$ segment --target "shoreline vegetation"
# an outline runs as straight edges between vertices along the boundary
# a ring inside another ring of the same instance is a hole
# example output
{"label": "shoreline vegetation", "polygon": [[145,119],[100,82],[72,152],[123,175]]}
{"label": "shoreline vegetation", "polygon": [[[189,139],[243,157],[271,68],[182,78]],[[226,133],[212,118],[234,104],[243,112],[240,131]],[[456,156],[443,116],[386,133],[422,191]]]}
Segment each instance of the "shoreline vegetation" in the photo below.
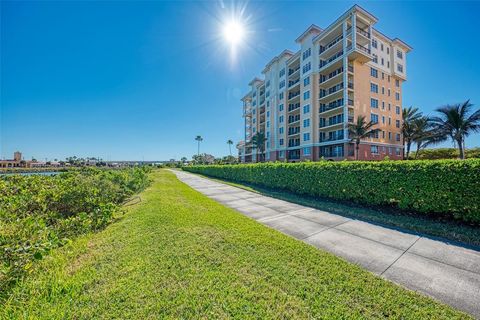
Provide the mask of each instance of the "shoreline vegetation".
{"label": "shoreline vegetation", "polygon": [[12,296],[0,310],[0,318],[61,319],[77,318],[128,319],[172,318],[255,318],[260,319],[297,318],[391,318],[418,319],[472,319],[468,315],[418,293],[402,288],[342,259],[271,229],[208,198],[179,181],[174,174],[165,170],[155,170],[149,175],[153,180],[151,186],[141,193],[142,202],[127,208],[123,218],[102,231],[82,237],[57,250],[46,259],[40,261],[38,269],[14,288]]}
{"label": "shoreline vegetation", "polygon": [[118,170],[108,170],[92,168],[84,168],[61,173],[53,176],[39,175],[0,175],[0,303],[7,298],[11,288],[25,276],[34,271],[40,261],[54,249],[62,246],[70,242],[78,236],[101,230],[114,220],[116,215],[120,213],[121,205],[134,194],[144,189],[149,183],[148,174],[149,168],[137,168]]}

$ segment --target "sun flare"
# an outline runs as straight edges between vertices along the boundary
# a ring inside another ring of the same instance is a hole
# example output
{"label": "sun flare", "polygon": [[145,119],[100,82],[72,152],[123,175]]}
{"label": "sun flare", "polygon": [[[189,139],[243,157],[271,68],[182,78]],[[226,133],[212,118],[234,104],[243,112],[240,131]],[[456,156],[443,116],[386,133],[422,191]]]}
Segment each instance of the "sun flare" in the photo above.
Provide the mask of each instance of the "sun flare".
{"label": "sun flare", "polygon": [[245,31],[244,27],[240,22],[236,21],[230,21],[225,24],[223,28],[223,35],[226,41],[230,43],[232,46],[237,45],[242,41],[245,35]]}

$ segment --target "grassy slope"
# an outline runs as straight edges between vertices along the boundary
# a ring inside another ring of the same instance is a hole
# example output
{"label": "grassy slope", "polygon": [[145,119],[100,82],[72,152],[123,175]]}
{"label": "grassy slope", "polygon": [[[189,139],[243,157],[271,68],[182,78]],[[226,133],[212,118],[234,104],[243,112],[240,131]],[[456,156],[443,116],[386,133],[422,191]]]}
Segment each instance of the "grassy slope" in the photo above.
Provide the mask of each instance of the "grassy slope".
{"label": "grassy slope", "polygon": [[100,233],[82,238],[59,250],[43,261],[42,268],[17,287],[11,299],[0,312],[0,318],[136,318],[140,319],[166,317],[179,318],[304,318],[319,317],[334,318],[383,317],[416,319],[425,318],[469,318],[464,314],[376,277],[360,268],[266,227],[209,199],[178,181],[171,172],[156,171],[153,185],[142,194],[143,202],[129,208],[124,218]]}
{"label": "grassy slope", "polygon": [[460,222],[447,219],[440,219],[437,217],[423,217],[416,214],[410,215],[406,212],[391,208],[382,208],[376,209],[345,201],[331,200],[311,197],[311,196],[295,194],[284,190],[276,190],[250,184],[230,181],[197,174],[206,178],[267,196],[315,208],[351,218],[362,220],[399,229],[423,234],[465,244],[476,249],[480,248],[480,229],[479,227]]}

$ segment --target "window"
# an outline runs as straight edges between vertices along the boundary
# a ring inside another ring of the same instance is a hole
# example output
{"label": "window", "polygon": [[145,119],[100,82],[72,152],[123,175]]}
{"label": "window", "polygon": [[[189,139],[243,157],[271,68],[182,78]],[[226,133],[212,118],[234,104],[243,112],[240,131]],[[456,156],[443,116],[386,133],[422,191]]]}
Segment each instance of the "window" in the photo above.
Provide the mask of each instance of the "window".
{"label": "window", "polygon": [[279,89],[280,89],[284,88],[286,83],[285,79],[284,81],[283,79],[281,82],[280,80]]}
{"label": "window", "polygon": [[304,106],[303,107],[303,113],[309,113],[310,111],[310,105],[308,104]]}
{"label": "window", "polygon": [[400,106],[396,106],[396,114],[398,114],[399,116],[400,112]]}
{"label": "window", "polygon": [[384,65],[384,58],[381,58],[381,65]]}
{"label": "window", "polygon": [[391,117],[389,117],[388,120],[388,125],[391,125]]}
{"label": "window", "polygon": [[266,132],[268,133],[266,135],[267,139],[270,138],[270,132]]}
{"label": "window", "polygon": [[256,122],[256,118],[253,118],[252,123],[255,124]]}
{"label": "window", "polygon": [[311,48],[310,48],[306,50],[302,53],[302,60],[306,60],[305,59],[311,56]]}
{"label": "window", "polygon": [[285,75],[285,69],[284,67],[281,71],[280,69],[279,76],[280,77],[281,77]]}
{"label": "window", "polygon": [[309,61],[308,63],[304,65],[302,69],[302,73],[304,74],[309,71],[311,70],[311,64]]}
{"label": "window", "polygon": [[371,83],[371,92],[376,93],[378,93],[378,85],[373,83]]}
{"label": "window", "polygon": [[391,96],[391,91],[392,90],[388,89],[388,96]]}
{"label": "window", "polygon": [[371,76],[375,78],[378,78],[378,71],[376,69],[372,68],[371,69]]}
{"label": "window", "polygon": [[281,104],[279,106],[279,111],[283,111],[284,110],[284,106],[285,105]]}
{"label": "window", "polygon": [[310,147],[307,147],[303,148],[303,155],[311,155],[311,149]]}
{"label": "window", "polygon": [[373,48],[377,48],[377,40],[376,39],[372,39],[372,46]]}
{"label": "window", "polygon": [[387,54],[389,54],[389,47],[387,47],[386,50]]}
{"label": "window", "polygon": [[266,93],[266,97],[267,99],[270,95],[270,91],[267,91]]}
{"label": "window", "polygon": [[399,128],[400,128],[400,120],[396,120],[396,127]]}
{"label": "window", "polygon": [[396,87],[400,87],[400,83],[398,79],[396,79],[395,82]]}
{"label": "window", "polygon": [[371,121],[375,124],[379,123],[378,122],[378,115],[376,114],[371,113]]}
{"label": "window", "polygon": [[374,145],[371,145],[371,153],[374,154],[378,154],[378,146]]}
{"label": "window", "polygon": [[266,87],[269,87],[270,85],[270,81],[269,79],[266,83]]}
{"label": "window", "polygon": [[382,131],[382,138],[385,139],[385,131]]}
{"label": "window", "polygon": [[388,107],[388,111],[391,111],[391,104],[389,102]]}
{"label": "window", "polygon": [[284,145],[284,139],[282,138],[279,139],[279,144],[282,145]]}
{"label": "window", "polygon": [[403,59],[403,52],[397,49],[397,58],[402,59]]}
{"label": "window", "polygon": [[382,94],[385,94],[385,87],[382,86]]}
{"label": "window", "polygon": [[385,73],[384,72],[380,73],[382,74],[382,79],[383,81],[385,77]]}
{"label": "window", "polygon": [[385,103],[386,102],[382,101],[382,110],[385,110]]}
{"label": "window", "polygon": [[373,98],[371,98],[371,107],[374,108],[378,108],[378,100]]}
{"label": "window", "polygon": [[284,121],[284,117],[282,114],[279,118],[279,123],[283,123]]}
{"label": "window", "polygon": [[398,72],[404,73],[403,72],[403,65],[399,64],[397,64],[397,68]]}
{"label": "window", "polygon": [[373,61],[374,63],[378,63],[378,58],[376,54],[373,54]]}
{"label": "window", "polygon": [[379,137],[379,130],[377,130],[373,131],[370,135],[370,138],[374,138],[378,139]]}
{"label": "window", "polygon": [[395,150],[396,155],[399,156],[401,153],[401,149],[397,147]]}
{"label": "window", "polygon": [[398,102],[400,99],[400,93],[396,92],[395,94],[395,98]]}
{"label": "window", "polygon": [[267,121],[266,123],[266,127],[269,128],[270,126],[270,121]]}
{"label": "window", "polygon": [[381,50],[382,52],[384,50],[384,46],[382,42],[380,46],[381,46]]}
{"label": "window", "polygon": [[303,96],[304,100],[306,100],[310,98],[310,91],[305,91],[307,92],[304,92]]}
{"label": "window", "polygon": [[266,101],[268,102],[266,104],[267,108],[270,107],[270,101]]}
{"label": "window", "polygon": [[281,92],[279,95],[279,100],[283,100],[284,96],[284,92]]}
{"label": "window", "polygon": [[306,86],[310,84],[310,77],[309,76],[303,79],[305,80],[302,82],[304,82],[304,86]]}
{"label": "window", "polygon": [[284,132],[284,127],[280,127],[279,130],[279,134],[283,134]]}
{"label": "window", "polygon": [[252,131],[254,134],[256,132],[256,128],[254,127]]}
{"label": "window", "polygon": [[387,68],[390,68],[390,61],[387,61]]}
{"label": "window", "polygon": [[310,126],[310,119],[304,119],[303,123],[303,127],[305,128]]}
{"label": "window", "polygon": [[399,142],[401,137],[400,138],[400,134],[398,132],[396,135],[396,141]]}
{"label": "window", "polygon": [[385,124],[385,116],[382,116],[382,124]]}
{"label": "window", "polygon": [[310,133],[304,133],[303,136],[303,140],[306,141],[310,141]]}

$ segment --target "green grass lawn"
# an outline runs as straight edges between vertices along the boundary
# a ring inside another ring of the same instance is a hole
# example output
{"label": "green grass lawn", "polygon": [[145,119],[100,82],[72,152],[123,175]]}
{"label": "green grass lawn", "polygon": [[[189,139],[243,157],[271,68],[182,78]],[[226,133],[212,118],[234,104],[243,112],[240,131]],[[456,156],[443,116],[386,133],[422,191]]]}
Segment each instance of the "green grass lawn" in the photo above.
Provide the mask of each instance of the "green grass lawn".
{"label": "green grass lawn", "polygon": [[217,318],[328,318],[343,318],[445,319],[470,318],[465,314],[377,277],[360,268],[262,225],[211,200],[178,181],[172,173],[162,170],[152,173],[153,185],[141,194],[143,202],[127,208],[124,217],[100,233],[81,238],[58,250],[41,262],[41,266],[14,289],[11,297],[0,311],[0,318],[57,319],[77,319],[94,318],[98,319]]}
{"label": "green grass lawn", "polygon": [[480,247],[480,227],[473,225],[469,225],[463,222],[435,217],[430,218],[426,216],[421,216],[396,209],[379,207],[378,209],[371,207],[364,206],[351,202],[335,200],[315,198],[310,196],[294,194],[283,190],[275,190],[255,185],[244,183],[239,183],[197,174],[212,180],[240,188],[248,191],[314,208],[347,217],[379,224],[389,227],[398,228],[405,231],[409,231],[455,241],[471,246],[478,250]]}

